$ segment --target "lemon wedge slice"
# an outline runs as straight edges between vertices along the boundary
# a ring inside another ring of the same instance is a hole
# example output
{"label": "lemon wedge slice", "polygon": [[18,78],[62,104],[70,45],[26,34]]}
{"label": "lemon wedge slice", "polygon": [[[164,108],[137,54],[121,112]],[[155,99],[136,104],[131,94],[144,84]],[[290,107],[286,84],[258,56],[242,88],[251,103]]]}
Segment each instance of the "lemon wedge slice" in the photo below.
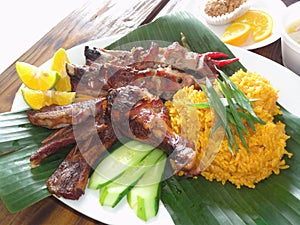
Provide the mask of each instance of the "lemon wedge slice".
{"label": "lemon wedge slice", "polygon": [[45,91],[39,90],[33,90],[29,88],[24,87],[20,89],[22,90],[21,91],[24,99],[28,106],[32,108],[33,109],[40,109],[45,106],[49,106],[54,104],[59,105],[63,105],[70,104],[74,101],[76,94],[76,92],[64,92],[52,90],[43,90]]}
{"label": "lemon wedge slice", "polygon": [[54,87],[57,82],[60,78],[61,76],[58,72],[54,71],[41,69],[35,66],[28,63],[22,62],[16,62],[16,70],[18,74],[19,77],[26,86],[32,89],[37,90],[48,90]]}
{"label": "lemon wedge slice", "polygon": [[67,73],[66,70],[66,63],[70,63],[70,61],[67,54],[65,49],[63,48],[59,48],[55,53],[52,60],[51,69],[52,70],[56,71],[61,74],[61,79],[56,83],[54,88],[58,91],[71,91],[71,87],[70,78]]}
{"label": "lemon wedge slice", "polygon": [[251,26],[247,24],[243,23],[232,23],[227,27],[225,31],[221,37],[221,40],[225,43],[237,46],[239,46],[246,42],[248,38],[251,31]]}
{"label": "lemon wedge slice", "polygon": [[273,26],[273,20],[271,16],[271,15],[266,12],[259,10],[249,10],[243,15],[235,20],[234,22],[241,23],[245,23],[251,26],[252,31],[252,35],[254,42],[258,42],[263,40],[270,36],[272,34]]}

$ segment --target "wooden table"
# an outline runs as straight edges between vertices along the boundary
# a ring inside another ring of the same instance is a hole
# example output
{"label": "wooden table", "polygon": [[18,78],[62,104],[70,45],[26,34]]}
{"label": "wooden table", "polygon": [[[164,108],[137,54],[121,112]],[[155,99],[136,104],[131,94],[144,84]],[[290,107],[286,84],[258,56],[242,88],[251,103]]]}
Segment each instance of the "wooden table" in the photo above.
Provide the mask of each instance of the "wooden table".
{"label": "wooden table", "polygon": [[[149,23],[159,15],[166,14],[178,9],[184,0],[133,0],[129,1],[115,0],[88,0],[84,5],[73,12],[59,23],[18,59],[35,65],[40,65],[52,57],[54,52],[60,47],[67,49],[84,42],[117,34],[124,34],[134,29],[143,24]],[[10,214],[5,207],[1,200],[0,205],[0,224],[9,224],[13,225],[28,224],[32,225],[51,224],[102,224],[87,217],[66,206],[54,197],[49,197],[22,211],[15,214]],[[15,94],[21,83],[16,73],[14,63],[0,75],[0,113],[10,111]],[[268,58],[282,65],[280,40],[269,45],[252,51]],[[282,0],[287,6],[298,1],[294,0]]]}

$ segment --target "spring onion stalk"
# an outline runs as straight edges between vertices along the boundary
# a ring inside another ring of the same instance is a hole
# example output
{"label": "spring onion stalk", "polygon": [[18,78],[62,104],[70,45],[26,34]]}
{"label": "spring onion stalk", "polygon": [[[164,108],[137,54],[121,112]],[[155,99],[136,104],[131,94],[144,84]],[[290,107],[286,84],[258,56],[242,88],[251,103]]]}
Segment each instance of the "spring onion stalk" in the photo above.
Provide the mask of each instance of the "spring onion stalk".
{"label": "spring onion stalk", "polygon": [[210,107],[213,108],[218,118],[218,120],[212,129],[211,133],[217,130],[218,126],[222,126],[228,139],[229,150],[234,154],[234,150],[238,152],[238,146],[236,138],[233,131],[235,131],[238,137],[247,150],[249,149],[244,135],[250,135],[246,127],[249,126],[255,133],[255,128],[254,123],[257,122],[261,124],[265,124],[265,122],[256,115],[252,107],[251,102],[257,99],[248,99],[246,95],[235,85],[223,71],[218,70],[220,74],[222,79],[217,79],[219,86],[218,93],[211,83],[207,77],[206,82],[206,86],[202,85],[202,89],[205,93],[208,99],[208,103],[193,104],[194,107],[199,108],[206,108]]}

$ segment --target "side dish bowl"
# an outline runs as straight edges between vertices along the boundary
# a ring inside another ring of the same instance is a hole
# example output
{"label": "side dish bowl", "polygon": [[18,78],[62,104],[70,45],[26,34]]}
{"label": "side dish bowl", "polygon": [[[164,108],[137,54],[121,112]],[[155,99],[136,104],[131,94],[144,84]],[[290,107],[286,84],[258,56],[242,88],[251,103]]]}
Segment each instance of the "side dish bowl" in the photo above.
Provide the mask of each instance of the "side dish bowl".
{"label": "side dish bowl", "polygon": [[299,75],[300,75],[300,65],[299,61],[300,57],[300,43],[298,43],[293,39],[291,37],[288,33],[288,27],[292,24],[298,21],[300,21],[300,14],[299,16],[300,8],[300,2],[297,2],[287,7],[282,18],[283,19],[282,24],[281,46],[282,50],[282,56],[283,64],[288,68]]}

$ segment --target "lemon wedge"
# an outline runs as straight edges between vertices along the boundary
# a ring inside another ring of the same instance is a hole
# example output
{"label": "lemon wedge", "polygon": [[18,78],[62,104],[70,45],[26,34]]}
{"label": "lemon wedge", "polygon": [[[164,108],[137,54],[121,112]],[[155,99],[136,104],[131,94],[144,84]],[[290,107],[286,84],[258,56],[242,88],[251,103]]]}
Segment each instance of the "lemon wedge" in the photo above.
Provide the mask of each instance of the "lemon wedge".
{"label": "lemon wedge", "polygon": [[52,70],[56,71],[61,74],[61,79],[55,84],[54,88],[58,91],[71,91],[71,86],[70,79],[66,71],[66,63],[70,63],[70,61],[67,54],[65,49],[63,48],[59,48],[55,53],[52,60],[51,69]]}
{"label": "lemon wedge", "polygon": [[239,46],[246,42],[248,38],[251,31],[251,26],[247,24],[243,23],[232,23],[227,27],[225,31],[221,37],[221,40],[225,43],[237,46]]}
{"label": "lemon wedge", "polygon": [[235,20],[234,23],[244,23],[250,25],[252,30],[252,35],[254,42],[258,42],[263,40],[270,36],[272,34],[273,26],[273,20],[271,16],[271,15],[266,12],[259,10],[249,10],[244,14],[240,17]]}
{"label": "lemon wedge", "polygon": [[43,90],[45,91],[39,90],[33,90],[29,88],[24,87],[20,89],[22,90],[21,91],[24,99],[28,106],[32,108],[33,109],[40,109],[45,106],[49,106],[54,104],[59,105],[63,105],[70,104],[74,101],[76,94],[76,92],[64,92],[52,90]]}
{"label": "lemon wedge", "polygon": [[17,72],[19,77],[26,86],[32,89],[37,90],[48,90],[54,87],[57,82],[60,78],[61,77],[59,73],[55,71],[48,70],[44,70],[37,67],[28,63],[22,62],[16,62],[16,70]]}

